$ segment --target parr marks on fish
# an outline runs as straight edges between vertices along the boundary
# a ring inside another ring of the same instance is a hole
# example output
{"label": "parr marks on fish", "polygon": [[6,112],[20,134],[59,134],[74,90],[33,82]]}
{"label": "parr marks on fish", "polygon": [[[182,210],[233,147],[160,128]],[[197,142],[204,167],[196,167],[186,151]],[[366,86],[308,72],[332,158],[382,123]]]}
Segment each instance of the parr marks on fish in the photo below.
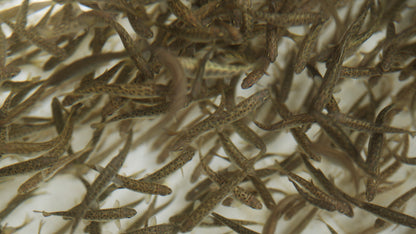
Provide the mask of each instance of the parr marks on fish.
{"label": "parr marks on fish", "polygon": [[176,158],[160,169],[140,180],[147,181],[157,181],[168,176],[180,168],[192,159],[195,153],[195,149],[191,148],[192,147],[188,147],[183,150],[180,153]]}
{"label": "parr marks on fish", "polygon": [[305,25],[317,22],[319,20],[322,18],[322,14],[318,13],[309,12],[297,13],[268,13],[260,11],[250,11],[251,14],[256,18],[260,20],[263,20],[272,25],[274,25],[284,27],[301,25]]}
{"label": "parr marks on fish", "polygon": [[217,190],[210,193],[206,198],[202,200],[200,205],[187,216],[180,226],[180,231],[185,232],[191,231],[194,227],[198,225],[202,220],[205,217],[231,192],[233,188],[243,181],[247,174],[243,171],[240,171],[233,174],[235,175],[230,176],[226,182]]}
{"label": "parr marks on fish", "polygon": [[74,231],[78,224],[80,220],[85,214],[88,208],[101,193],[110,182],[116,175],[122,166],[127,156],[131,146],[132,142],[132,136],[133,134],[131,129],[130,131],[125,144],[117,156],[116,156],[111,160],[97,177],[91,185],[84,197],[81,203],[70,210],[76,212],[75,219],[72,226],[72,231]]}
{"label": "parr marks on fish", "polygon": [[[117,219],[130,218],[136,215],[137,211],[131,208],[123,207],[119,208],[114,208],[95,210],[90,210],[86,211],[84,216],[83,217],[84,220],[102,221],[111,220]],[[52,212],[40,211],[36,211],[34,212],[41,213],[44,217],[53,216],[60,216],[73,218],[76,214],[77,213],[72,211]]]}
{"label": "parr marks on fish", "polygon": [[124,176],[118,175],[117,174],[114,180],[121,186],[128,189],[139,192],[148,194],[163,195],[168,195],[172,193],[172,191],[169,187],[160,184],[143,181],[135,180]]}
{"label": "parr marks on fish", "polygon": [[226,225],[238,233],[252,234],[256,234],[257,232],[251,230],[247,228],[246,228],[239,224],[214,212],[211,214],[218,220],[222,223]]}

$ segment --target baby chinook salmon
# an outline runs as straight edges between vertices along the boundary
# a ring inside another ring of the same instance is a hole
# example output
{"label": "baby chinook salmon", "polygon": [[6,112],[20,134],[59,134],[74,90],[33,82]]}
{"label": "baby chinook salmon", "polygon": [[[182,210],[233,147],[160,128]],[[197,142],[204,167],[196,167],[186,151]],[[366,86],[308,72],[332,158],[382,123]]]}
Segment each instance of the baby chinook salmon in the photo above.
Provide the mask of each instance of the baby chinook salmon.
{"label": "baby chinook salmon", "polygon": [[283,27],[310,24],[315,22],[322,18],[322,14],[318,13],[307,12],[299,13],[268,13],[260,11],[255,11],[251,10],[250,13],[251,14],[256,18],[260,20],[263,20],[270,24]]}
{"label": "baby chinook salmon", "polygon": [[[251,194],[242,188],[238,186],[236,186],[233,190],[234,197],[236,198],[243,203],[255,209],[260,209],[262,208],[262,204]],[[207,174],[210,179],[214,181],[220,186],[226,182],[226,178],[223,176],[216,173],[205,164],[204,160],[200,157],[200,159],[203,171]]]}
{"label": "baby chinook salmon", "polygon": [[257,232],[251,230],[233,221],[218,214],[214,212],[211,214],[222,223],[226,225],[238,233],[252,234],[256,234]]}
{"label": "baby chinook salmon", "polygon": [[248,160],[237,148],[228,137],[227,137],[222,133],[218,133],[222,146],[232,162],[233,162],[240,168],[248,173],[248,176],[252,183],[258,191],[260,195],[265,203],[268,209],[272,209],[276,204],[272,196],[266,186],[256,173],[254,169],[253,164],[258,158],[263,156],[262,152],[257,156]]}
{"label": "baby chinook salmon", "polygon": [[187,216],[180,226],[180,231],[185,232],[190,231],[201,222],[203,218],[207,216],[212,210],[216,206],[228,195],[231,190],[241,182],[245,178],[247,174],[243,170],[238,172],[234,173],[234,175],[228,178],[228,179],[218,190],[211,193],[204,199],[202,200],[200,205]]}
{"label": "baby chinook salmon", "polygon": [[0,176],[9,176],[19,174],[26,173],[43,169],[49,167],[53,164],[58,161],[60,156],[64,153],[69,145],[68,143],[72,135],[73,127],[73,121],[74,116],[80,105],[77,105],[72,108],[70,115],[67,120],[65,127],[58,139],[54,147],[48,151],[40,156],[36,158],[28,160],[18,163],[7,166],[0,169]]}
{"label": "baby chinook salmon", "polygon": [[142,179],[140,180],[147,181],[157,181],[161,179],[166,177],[182,167],[184,165],[192,159],[195,153],[195,149],[191,148],[193,147],[189,147],[181,151],[181,152],[178,157],[173,160],[163,167],[155,172],[149,175]]}
{"label": "baby chinook salmon", "polygon": [[110,182],[116,175],[122,166],[127,156],[131,146],[132,140],[132,130],[130,130],[126,143],[117,156],[116,156],[110,161],[99,175],[94,181],[91,185],[80,204],[68,211],[76,212],[74,217],[75,219],[72,226],[72,231],[74,231],[78,224],[80,220],[85,214],[87,210],[91,204],[100,194]]}
{"label": "baby chinook salmon", "polygon": [[271,131],[281,130],[294,128],[299,127],[303,125],[310,124],[315,122],[315,118],[312,116],[308,114],[301,114],[297,115],[294,115],[284,120],[283,120],[271,125],[265,125],[255,121],[254,122],[258,127],[264,130]]}
{"label": "baby chinook salmon", "polygon": [[363,120],[355,119],[341,113],[332,113],[328,114],[328,116],[333,118],[334,120],[347,127],[358,130],[363,131],[365,131],[373,133],[404,133],[408,134],[412,136],[416,135],[416,131],[410,131],[403,129],[387,126],[383,125],[379,125],[379,126],[370,122],[367,122]]}
{"label": "baby chinook salmon", "polygon": [[84,88],[80,88],[72,92],[77,95],[84,94],[107,94],[115,96],[130,98],[147,98],[158,97],[166,95],[167,91],[167,87],[162,85],[157,85],[151,84],[147,85],[143,84],[138,85],[134,84],[108,84],[104,85],[95,85],[88,87]]}
{"label": "baby chinook salmon", "polygon": [[114,181],[115,179],[116,184],[125,188],[135,191],[148,194],[163,195],[168,195],[172,193],[172,190],[168,187],[167,186],[155,183],[131,179],[127,177],[119,175],[116,175]]}
{"label": "baby chinook salmon", "polygon": [[310,30],[305,36],[301,44],[295,60],[296,61],[294,65],[294,71],[297,75],[298,74],[303,71],[306,66],[308,60],[309,60],[318,40],[318,34],[319,36],[321,30],[324,25],[324,21],[319,21],[321,22],[316,23],[312,26]]}
{"label": "baby chinook salmon", "polygon": [[330,117],[319,112],[314,112],[312,116],[315,116],[318,123],[326,133],[330,136],[331,140],[348,154],[354,161],[358,166],[370,175],[375,176],[374,172],[369,171],[364,161],[361,156],[361,155],[352,143],[350,139],[337,123],[336,120]]}
{"label": "baby chinook salmon", "polygon": [[[225,77],[229,77],[237,75],[250,70],[251,65],[238,65],[222,64],[207,60],[205,64],[205,67],[203,75],[203,79],[222,79]],[[178,59],[184,69],[186,76],[192,78],[196,76],[197,71],[199,63],[198,59],[183,57],[179,57]]]}
{"label": "baby chinook salmon", "polygon": [[226,124],[231,123],[243,118],[264,104],[270,97],[270,92],[266,89],[258,92],[252,95],[246,99],[242,101],[236,106],[227,112],[221,111],[217,112],[193,126],[180,132],[173,142],[170,145],[172,151],[177,151],[183,148],[190,143],[198,136],[203,133],[216,127],[222,126]]}
{"label": "baby chinook salmon", "polygon": [[[97,210],[90,210],[86,211],[84,216],[83,217],[84,220],[105,221],[110,220],[128,218],[130,218],[136,215],[137,211],[131,208],[123,207],[121,208],[113,208]],[[53,212],[39,211],[35,211],[33,212],[41,213],[45,217],[52,216],[75,217],[76,213],[71,211]]]}
{"label": "baby chinook salmon", "polygon": [[[318,188],[312,183],[295,174],[285,170],[281,168],[281,167],[276,161],[276,165],[278,170],[282,170],[282,172],[288,175],[298,192],[308,201],[317,206],[328,210],[329,211],[333,211],[337,210],[342,213],[346,214],[347,216],[351,217],[353,216],[352,209],[346,202],[333,197],[327,194]],[[301,185],[315,196],[311,196],[307,193],[302,190],[296,183]]]}
{"label": "baby chinook salmon", "polygon": [[[414,187],[400,196],[391,203],[390,204],[388,207],[388,208],[393,209],[399,209],[409,200],[415,195],[416,195],[416,187]],[[378,228],[384,226],[385,222],[385,221],[381,219],[377,219],[375,222],[374,227]]]}
{"label": "baby chinook salmon", "polygon": [[132,231],[124,232],[126,234],[153,234],[162,233],[171,234],[175,233],[175,232],[177,228],[175,225],[171,224],[160,224],[158,225],[150,226]]}
{"label": "baby chinook salmon", "polygon": [[37,188],[43,182],[45,182],[51,179],[55,174],[59,172],[59,170],[75,160],[86,155],[86,154],[90,154],[92,152],[93,148],[88,148],[85,150],[83,150],[73,155],[67,156],[61,158],[55,163],[51,166],[42,170],[34,175],[19,186],[18,191],[19,194],[25,194],[32,191]]}

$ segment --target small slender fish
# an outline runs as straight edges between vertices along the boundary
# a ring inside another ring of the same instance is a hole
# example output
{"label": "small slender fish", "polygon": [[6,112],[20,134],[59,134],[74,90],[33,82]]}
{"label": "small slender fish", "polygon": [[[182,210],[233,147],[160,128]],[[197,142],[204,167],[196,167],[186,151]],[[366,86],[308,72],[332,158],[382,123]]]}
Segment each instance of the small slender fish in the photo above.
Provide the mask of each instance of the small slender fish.
{"label": "small slender fish", "polygon": [[[233,76],[238,75],[249,70],[253,66],[249,65],[235,65],[218,63],[210,60],[206,60],[204,68],[203,79],[224,79],[224,77],[229,77]],[[196,77],[197,72],[200,65],[200,61],[194,58],[184,57],[179,57],[178,59],[184,69],[186,76],[191,78]]]}
{"label": "small slender fish", "polygon": [[124,232],[122,233],[129,234],[153,234],[164,233],[168,234],[172,233],[172,234],[177,232],[177,228],[175,225],[171,224],[160,224],[158,225],[150,226],[136,230],[132,231]]}
{"label": "small slender fish", "polygon": [[148,84],[142,84],[138,85],[134,84],[105,84],[103,85],[98,85],[82,88],[81,87],[73,91],[73,94],[77,95],[86,94],[109,94],[115,96],[123,97],[128,98],[149,98],[158,97],[166,95],[167,87],[162,85]]}
{"label": "small slender fish", "polygon": [[[317,154],[314,153],[311,148],[312,143],[308,136],[307,136],[301,128],[295,128],[290,130],[293,136],[294,137],[301,148],[309,157],[316,161],[320,161],[321,157]],[[276,98],[272,99],[273,103],[274,103],[278,112],[282,117],[284,120],[288,119],[293,115],[289,110],[286,105]],[[279,95],[277,89],[272,90],[276,93],[275,96],[278,97]]]}
{"label": "small slender fish", "polygon": [[259,232],[257,232],[253,231],[241,225],[236,223],[233,221],[218,214],[214,212],[213,211],[212,216],[213,216],[222,223],[226,225],[236,232],[239,233],[251,234],[255,234]]}
{"label": "small slender fish", "polygon": [[[244,204],[245,204],[254,209],[261,209],[262,205],[253,195],[249,193],[244,189],[238,186],[236,186],[233,190],[233,194],[235,198],[236,198]],[[227,179],[224,177],[216,173],[211,169],[205,163],[201,157],[201,154],[199,154],[202,167],[202,168],[209,178],[214,181],[220,186],[221,186],[225,183]]]}
{"label": "small slender fish", "polygon": [[171,194],[172,190],[168,187],[167,186],[155,183],[148,182],[137,180],[131,179],[127,177],[119,175],[116,175],[114,179],[116,183],[118,185],[131,190],[134,191],[149,194],[162,195],[162,196]]}
{"label": "small slender fish", "polygon": [[365,77],[365,78],[372,77],[381,76],[382,74],[380,70],[379,72],[379,69],[371,67],[350,67],[342,66],[341,68],[340,75],[341,77],[348,78],[353,78],[355,79]]}
{"label": "small slender fish", "polygon": [[374,204],[361,201],[346,194],[344,194],[344,197],[349,201],[360,208],[365,210],[378,216],[382,218],[390,221],[395,223],[410,227],[411,228],[416,228],[416,218],[396,211],[390,208],[384,207]]}
{"label": "small slender fish", "polygon": [[326,107],[332,96],[335,86],[338,81],[342,63],[345,56],[345,41],[344,44],[340,44],[335,47],[333,54],[333,59],[328,63],[328,67],[323,78],[323,80],[318,90],[318,91],[313,99],[311,108],[315,110],[320,112],[324,107]]}
{"label": "small slender fish", "polygon": [[359,167],[372,176],[376,176],[374,172],[368,170],[368,168],[360,154],[344,131],[340,127],[337,122],[332,118],[328,116],[318,112],[314,112],[312,116],[315,116],[318,123],[328,135],[334,143],[346,152]]}
{"label": "small slender fish", "polygon": [[[278,44],[281,37],[282,31],[283,31],[281,27],[277,27],[273,25],[267,23],[266,28],[266,44],[265,48],[266,56],[268,59],[270,63],[271,63],[275,62],[276,58],[278,55]],[[269,13],[275,13],[279,11],[281,7],[279,4],[274,1],[267,0],[268,9]]]}
{"label": "small slender fish", "polygon": [[260,150],[259,155],[261,155],[265,154],[267,150],[266,145],[261,137],[249,127],[245,124],[243,120],[240,120],[233,123],[233,127],[239,135],[240,136],[246,141],[252,144],[258,149]]}
{"label": "small slender fish", "polygon": [[227,137],[222,133],[218,133],[222,145],[229,158],[233,162],[240,168],[248,173],[248,176],[252,183],[259,192],[261,197],[265,203],[268,209],[272,209],[276,204],[272,196],[266,186],[256,173],[253,166],[249,166],[254,164],[254,163],[258,158],[263,156],[263,154],[259,154],[259,155],[249,160],[241,153],[228,137]]}
{"label": "small slender fish", "polygon": [[[416,187],[414,187],[400,196],[391,203],[389,204],[388,208],[393,209],[399,209],[409,200],[415,195],[416,195]],[[381,219],[377,219],[375,222],[374,226],[375,228],[379,228],[385,225],[386,222],[385,221]]]}
{"label": "small slender fish", "polygon": [[127,227],[126,230],[127,232],[136,230],[141,227],[147,222],[150,217],[155,215],[159,213],[160,211],[164,209],[172,203],[173,199],[173,198],[156,208],[155,209],[156,200],[156,196],[151,203],[148,206],[146,210],[139,219],[138,219]]}
{"label": "small slender fish", "polygon": [[250,113],[262,106],[270,97],[270,92],[266,89],[258,92],[254,94],[242,101],[236,106],[232,109],[227,112],[217,112],[193,126],[180,132],[174,141],[170,144],[172,151],[177,151],[183,148],[191,142],[195,138],[204,132],[217,127],[240,120],[246,116]]}
{"label": "small slender fish", "polygon": [[203,218],[204,218],[224,199],[232,190],[235,187],[245,178],[247,174],[243,171],[238,171],[233,175],[216,191],[210,193],[201,203],[198,207],[188,214],[184,221],[180,225],[180,231],[185,232],[189,232],[201,222]]}
{"label": "small slender fish", "polygon": [[357,130],[363,131],[367,131],[373,133],[405,133],[414,136],[416,135],[416,131],[410,131],[403,129],[387,126],[383,125],[379,126],[370,122],[367,122],[363,120],[355,119],[344,114],[340,113],[329,113],[328,116],[332,118],[337,122],[347,127]]}
{"label": "small slender fish", "polygon": [[[379,162],[380,164],[380,159],[384,143],[384,137],[383,133],[372,133],[369,140],[368,147],[368,152],[366,162],[370,171],[371,169],[374,173],[379,174],[380,167]],[[375,126],[381,126],[382,124],[391,120],[392,114],[396,113],[393,108],[393,104],[383,108],[377,116],[375,122]],[[369,178],[366,185],[367,190],[366,193],[366,197],[368,201],[372,201],[376,194],[375,194],[377,187],[377,179]]]}
{"label": "small slender fish", "polygon": [[[95,210],[88,210],[83,217],[84,220],[102,221],[111,220],[117,219],[130,218],[136,215],[137,211],[131,208],[123,207],[121,208],[114,208]],[[34,211],[34,212],[41,213],[45,217],[52,216],[75,217],[76,213],[71,211],[55,212],[38,211]]]}
{"label": "small slender fish", "polygon": [[283,78],[282,82],[279,89],[279,94],[278,99],[283,103],[287,101],[293,82],[294,76],[294,72],[296,59],[296,55],[295,50],[288,51],[288,53],[289,58],[286,65],[285,66]]}
{"label": "small slender fish", "polygon": [[292,194],[286,196],[279,201],[277,205],[273,208],[264,225],[262,231],[262,233],[267,234],[271,234],[276,233],[276,231],[277,223],[284,213],[284,212],[292,207],[293,203],[302,198],[301,195],[297,194]]}
{"label": "small slender fish", "polygon": [[[159,28],[167,31],[173,34],[179,38],[181,38],[197,43],[210,43],[214,41],[221,40],[223,40],[227,38],[227,32],[222,28],[216,26],[200,27],[192,27],[194,28],[186,27],[182,27],[170,26],[168,27],[160,25]],[[183,41],[181,44],[182,45]]]}
{"label": "small slender fish", "polygon": [[293,184],[295,188],[302,197],[311,204],[320,208],[331,212],[336,210],[334,203],[328,202],[319,198],[314,197],[309,194],[296,184],[296,182],[291,179],[289,179],[292,184]]}
{"label": "small slender fish", "polygon": [[346,55],[346,49],[351,41],[351,38],[355,36],[359,31],[362,26],[367,14],[368,10],[372,5],[372,1],[366,1],[363,6],[361,11],[358,16],[354,21],[347,29],[344,34],[339,44],[335,47],[327,64],[327,70],[324,76],[324,80],[320,86],[318,91],[313,100],[311,108],[319,112],[326,106],[330,99],[333,93],[335,86],[339,80],[342,64]]}
{"label": "small slender fish", "polygon": [[283,27],[302,25],[310,24],[315,22],[322,18],[322,14],[318,13],[309,12],[297,13],[267,13],[262,11],[258,11],[250,10],[250,14],[255,18],[261,20],[263,20],[270,24]]}
{"label": "small slender fish", "polygon": [[221,146],[220,144],[216,143],[210,149],[204,156],[202,159],[202,161],[200,161],[193,171],[192,175],[191,176],[191,183],[195,183],[203,172],[202,167],[202,163],[209,164],[209,163],[213,158],[216,153]]}
{"label": "small slender fish", "polygon": [[[317,70],[315,66],[309,63],[306,66],[308,70],[311,74],[314,80],[318,85],[322,85],[323,78],[319,71]],[[333,95],[328,96],[328,103],[326,103],[326,108],[330,113],[335,112],[340,112],[340,110],[336,101]],[[313,97],[314,93],[316,95],[318,91],[312,86],[310,89],[309,93],[305,99],[304,104],[305,108],[304,108],[307,112],[308,108],[306,108],[311,106],[314,100]]]}
{"label": "small slender fish", "polygon": [[[198,226],[211,227],[217,227],[226,226],[226,225],[222,223],[218,220],[214,218],[210,218],[212,219],[208,221],[204,221]],[[258,225],[262,223],[260,223],[255,221],[251,221],[238,219],[228,219],[239,225]]]}
{"label": "small slender fish", "polygon": [[168,176],[180,168],[192,159],[195,153],[195,149],[189,147],[187,148],[186,148],[182,151],[180,153],[176,158],[160,169],[140,180],[145,181],[157,181]]}
{"label": "small slender fish", "polygon": [[[277,168],[282,170],[282,172],[288,175],[291,181],[294,185],[298,192],[309,202],[321,208],[325,209],[329,211],[333,211],[337,210],[342,213],[348,215],[346,216],[353,217],[352,209],[347,203],[331,196],[322,191],[310,182],[300,177],[295,174],[285,170],[281,168],[277,162],[276,163]],[[298,186],[296,183],[298,183],[301,185],[314,195],[315,197],[311,196]]]}
{"label": "small slender fish", "polygon": [[14,196],[0,212],[0,218],[1,220],[5,220],[5,218],[9,216],[12,212],[16,210],[16,208],[24,202],[36,196],[40,195],[41,194],[36,194],[33,192],[29,192],[31,193],[23,194],[18,194]]}
{"label": "small slender fish", "polygon": [[313,24],[308,33],[307,32],[300,46],[295,60],[294,67],[294,71],[297,75],[298,74],[304,70],[308,61],[309,60],[314,48],[316,47],[316,44],[318,40],[318,36],[320,33],[324,25],[324,21],[322,20],[318,22],[314,24]]}
{"label": "small slender fish", "polygon": [[68,146],[68,143],[72,135],[73,127],[73,117],[80,106],[79,105],[73,107],[71,111],[70,115],[67,120],[66,126],[62,133],[59,137],[54,147],[45,153],[38,157],[18,163],[7,166],[0,169],[0,176],[10,176],[40,170],[51,166],[59,160],[59,156],[63,154]]}
{"label": "small slender fish", "polygon": [[308,114],[297,114],[299,115],[294,115],[289,117],[284,120],[278,122],[271,125],[267,125],[254,121],[255,124],[260,128],[264,130],[271,131],[283,130],[288,129],[299,127],[303,125],[310,124],[315,122],[315,118],[312,116]]}
{"label": "small slender fish", "polygon": [[64,167],[75,160],[79,158],[84,156],[85,158],[85,154],[89,154],[92,152],[92,148],[88,148],[86,149],[76,153],[75,155],[71,155],[60,158],[58,161],[51,166],[42,170],[34,175],[19,186],[18,191],[19,194],[24,194],[32,191],[39,187],[39,186],[42,182],[46,182],[49,180],[59,172],[59,169]]}
{"label": "small slender fish", "polygon": [[313,219],[318,210],[318,208],[314,207],[314,208],[310,210],[300,222],[298,225],[293,225],[296,227],[289,233],[292,234],[302,233],[308,225]]}
{"label": "small slender fish", "polygon": [[296,203],[292,204],[294,205],[290,209],[286,211],[284,216],[284,220],[289,220],[297,214],[304,208],[306,207],[306,200],[301,200]]}
{"label": "small slender fish", "polygon": [[333,183],[329,181],[321,170],[317,169],[310,163],[305,155],[301,154],[302,159],[308,170],[315,176],[325,189],[328,193],[335,197],[335,198],[339,200],[333,204],[335,204],[335,208],[340,212],[348,216],[349,217],[353,217],[354,215],[353,209],[343,196],[344,193],[337,188]]}
{"label": "small slender fish", "polygon": [[243,89],[247,89],[251,87],[259,81],[263,76],[267,70],[270,64],[267,58],[262,57],[260,60],[260,61],[257,66],[256,65],[252,72],[249,73],[243,81],[241,85],[242,90]]}
{"label": "small slender fish", "polygon": [[74,218],[75,218],[71,228],[73,233],[76,228],[80,220],[85,214],[88,208],[93,202],[100,194],[115,176],[118,172],[122,166],[127,156],[131,146],[132,140],[132,136],[133,134],[131,129],[130,131],[125,144],[117,156],[116,156],[108,163],[104,169],[94,181],[91,185],[84,197],[81,203],[70,210],[69,211],[76,213]]}
{"label": "small slender fish", "polygon": [[233,189],[233,194],[235,198],[244,204],[254,209],[262,209],[263,205],[262,204],[253,194],[238,186]]}

